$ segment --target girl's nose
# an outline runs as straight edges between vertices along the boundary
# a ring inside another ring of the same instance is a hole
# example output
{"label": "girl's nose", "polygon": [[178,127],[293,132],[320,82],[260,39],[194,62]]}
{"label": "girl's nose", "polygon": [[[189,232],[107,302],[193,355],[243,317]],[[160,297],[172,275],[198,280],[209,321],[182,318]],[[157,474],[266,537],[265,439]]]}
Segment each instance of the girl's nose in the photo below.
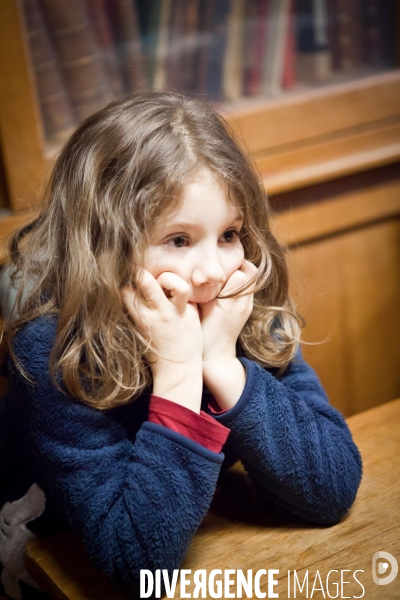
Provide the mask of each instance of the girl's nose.
{"label": "girl's nose", "polygon": [[205,284],[214,285],[224,283],[226,279],[224,271],[222,266],[216,255],[212,256],[204,256],[195,267],[192,273],[192,284],[195,286],[200,286]]}

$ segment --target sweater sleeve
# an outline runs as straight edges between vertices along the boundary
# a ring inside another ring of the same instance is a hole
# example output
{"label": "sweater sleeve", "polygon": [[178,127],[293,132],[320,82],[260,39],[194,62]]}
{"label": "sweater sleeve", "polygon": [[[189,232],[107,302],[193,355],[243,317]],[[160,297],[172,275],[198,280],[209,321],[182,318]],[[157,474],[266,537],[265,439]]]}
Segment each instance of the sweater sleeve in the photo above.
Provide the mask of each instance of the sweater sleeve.
{"label": "sweater sleeve", "polygon": [[362,464],[360,455],[345,421],[341,414],[329,404],[327,397],[313,369],[304,362],[300,350],[279,379],[257,364],[245,358],[240,359],[246,369],[246,385],[241,397],[234,407],[220,416],[213,417],[231,429],[228,444],[242,461],[254,484],[264,498],[272,502],[285,512],[309,521],[321,524],[334,524],[342,518],[354,501],[362,474]]}
{"label": "sweater sleeve", "polygon": [[72,527],[82,539],[93,562],[129,594],[138,595],[140,569],[178,569],[193,536],[208,508],[214,493],[224,454],[213,452],[184,436],[158,424],[143,422],[133,443],[129,440],[123,427],[107,414],[72,400],[55,388],[48,373],[48,358],[54,342],[55,326],[48,325],[49,319],[43,318],[19,331],[14,341],[16,356],[30,377],[35,380],[34,386],[18,373],[14,365],[11,366],[10,391],[14,404],[13,409],[21,426],[20,436],[45,492],[49,492]]}
{"label": "sweater sleeve", "polygon": [[229,433],[229,429],[223,426],[204,411],[199,414],[183,406],[169,400],[152,395],[150,400],[149,415],[148,420],[153,423],[157,423],[185,436],[207,448],[215,452],[221,452]]}

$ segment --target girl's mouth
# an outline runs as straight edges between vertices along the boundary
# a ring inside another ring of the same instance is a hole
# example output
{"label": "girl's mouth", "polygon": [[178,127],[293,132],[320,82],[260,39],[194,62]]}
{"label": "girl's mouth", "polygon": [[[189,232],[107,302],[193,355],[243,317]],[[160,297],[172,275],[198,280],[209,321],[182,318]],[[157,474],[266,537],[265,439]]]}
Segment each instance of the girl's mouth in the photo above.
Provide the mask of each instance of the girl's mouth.
{"label": "girl's mouth", "polygon": [[204,299],[200,300],[195,300],[191,301],[190,299],[190,302],[197,303],[195,304],[202,305],[207,304],[215,300],[216,296],[214,296],[210,298],[205,300]]}

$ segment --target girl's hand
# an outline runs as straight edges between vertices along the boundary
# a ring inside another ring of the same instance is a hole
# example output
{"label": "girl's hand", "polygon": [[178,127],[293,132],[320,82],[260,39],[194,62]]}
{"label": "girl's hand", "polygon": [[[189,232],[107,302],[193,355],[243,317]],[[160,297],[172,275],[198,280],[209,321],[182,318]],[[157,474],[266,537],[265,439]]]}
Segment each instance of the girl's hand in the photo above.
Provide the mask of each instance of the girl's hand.
{"label": "girl's hand", "polygon": [[[211,302],[203,305],[199,305],[200,317],[204,343],[203,356],[203,362],[215,359],[230,358],[236,358],[236,342],[242,329],[253,310],[253,285],[243,295],[233,298],[221,299],[217,298]],[[255,276],[257,269],[253,264],[245,260],[240,269],[234,272],[226,283],[220,294],[223,296],[231,293],[239,289]]]}
{"label": "girl's hand", "polygon": [[[203,378],[204,382],[210,390],[221,409],[226,410],[235,404],[242,393],[245,383],[245,369],[236,357],[236,342],[253,309],[253,290],[255,286],[255,282],[240,296],[232,298],[222,299],[217,298],[209,303],[199,306],[200,317],[204,343],[203,358]],[[257,269],[253,264],[245,260],[240,269],[234,272],[229,279],[221,292],[222,296],[238,290],[256,275]]]}
{"label": "girl's hand", "polygon": [[154,352],[148,353],[153,375],[153,393],[199,412],[200,408],[202,387],[202,366],[203,336],[197,306],[188,302],[189,292],[189,285],[175,274],[168,272],[162,273],[157,280],[145,269],[141,269],[139,285],[142,299],[138,291],[129,286],[121,290],[123,302],[141,334],[151,341]]}

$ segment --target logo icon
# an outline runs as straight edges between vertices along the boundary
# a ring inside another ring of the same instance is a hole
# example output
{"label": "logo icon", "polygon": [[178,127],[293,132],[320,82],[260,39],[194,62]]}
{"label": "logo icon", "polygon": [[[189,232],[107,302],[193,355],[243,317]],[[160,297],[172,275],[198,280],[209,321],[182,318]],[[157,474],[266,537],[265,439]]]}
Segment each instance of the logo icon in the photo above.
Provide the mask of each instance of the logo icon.
{"label": "logo icon", "polygon": [[[372,560],[372,577],[375,584],[380,585],[386,585],[392,582],[396,578],[398,571],[398,565],[397,561],[394,556],[389,553],[384,551],[374,553]],[[387,576],[381,577],[379,576],[387,573],[389,566],[390,562],[391,570]],[[376,564],[379,559],[385,560],[385,562],[378,562],[378,569]]]}

